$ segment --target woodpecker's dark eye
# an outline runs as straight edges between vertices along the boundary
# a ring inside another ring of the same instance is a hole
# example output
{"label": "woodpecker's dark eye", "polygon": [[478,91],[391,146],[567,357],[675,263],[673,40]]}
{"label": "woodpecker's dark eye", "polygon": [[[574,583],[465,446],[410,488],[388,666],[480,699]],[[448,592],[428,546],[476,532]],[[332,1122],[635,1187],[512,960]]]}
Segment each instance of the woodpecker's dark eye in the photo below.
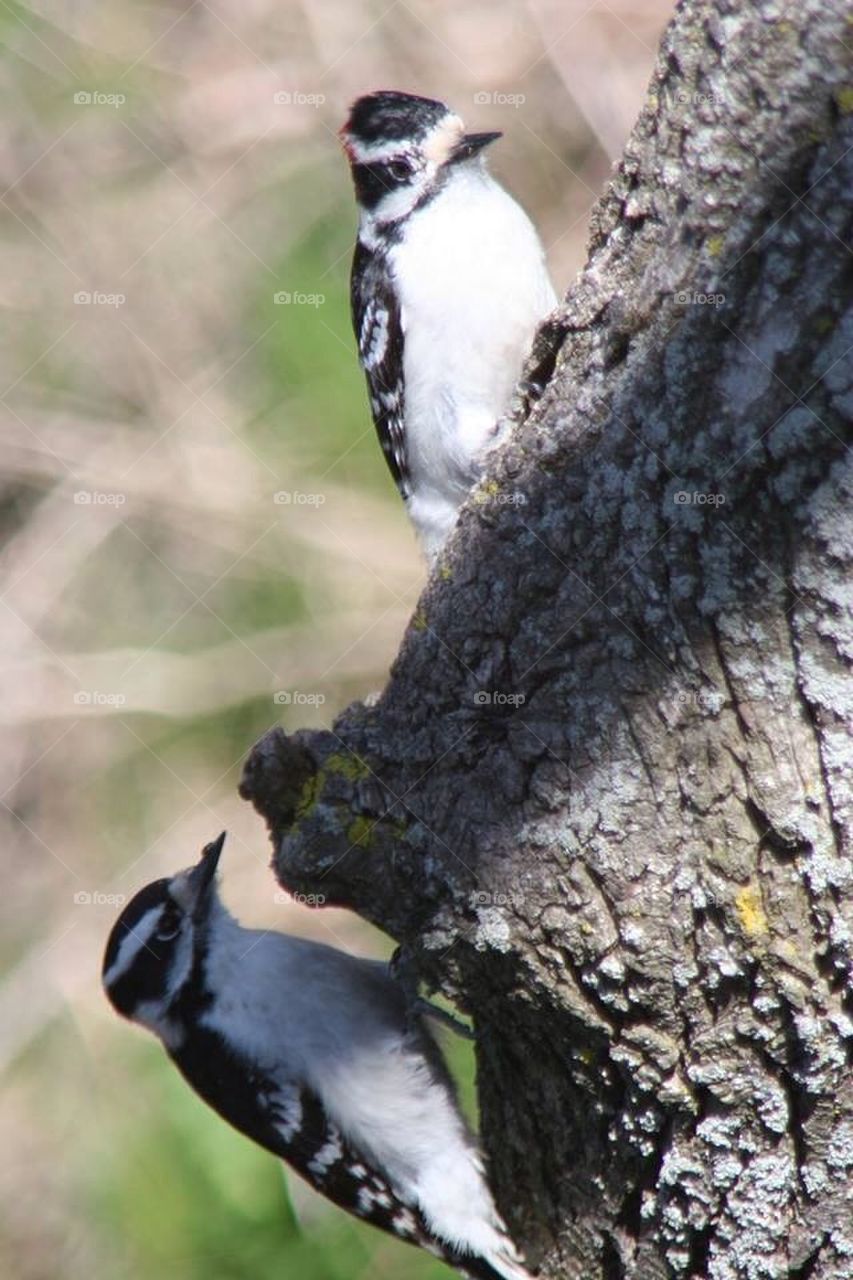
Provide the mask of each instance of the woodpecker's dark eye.
{"label": "woodpecker's dark eye", "polygon": [[386,167],[387,175],[396,183],[404,183],[408,181],[411,176],[413,171],[411,163],[403,159],[390,162]]}
{"label": "woodpecker's dark eye", "polygon": [[174,939],[180,931],[183,914],[177,906],[169,903],[164,910],[156,931],[156,940],[165,942]]}

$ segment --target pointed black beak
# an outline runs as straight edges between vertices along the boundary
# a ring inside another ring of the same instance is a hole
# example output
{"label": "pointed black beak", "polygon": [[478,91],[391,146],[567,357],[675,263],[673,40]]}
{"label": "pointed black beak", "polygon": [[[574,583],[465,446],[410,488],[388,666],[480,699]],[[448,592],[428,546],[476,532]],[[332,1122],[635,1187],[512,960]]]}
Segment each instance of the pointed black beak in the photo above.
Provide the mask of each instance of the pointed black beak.
{"label": "pointed black beak", "polygon": [[483,149],[502,136],[502,132],[489,132],[469,134],[464,135],[452,150],[447,162],[449,164],[454,164],[474,157]]}
{"label": "pointed black beak", "polygon": [[204,847],[200,861],[189,873],[187,880],[194,902],[194,913],[198,911],[206,901],[209,892],[214,882],[218,864],[227,833],[223,831],[218,838]]}

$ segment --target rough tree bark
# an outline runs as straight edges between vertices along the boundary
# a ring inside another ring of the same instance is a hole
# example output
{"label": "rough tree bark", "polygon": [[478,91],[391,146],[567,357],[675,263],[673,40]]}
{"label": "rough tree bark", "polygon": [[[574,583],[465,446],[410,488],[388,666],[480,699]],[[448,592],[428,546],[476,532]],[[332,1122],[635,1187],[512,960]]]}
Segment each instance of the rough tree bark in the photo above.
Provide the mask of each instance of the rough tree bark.
{"label": "rough tree bark", "polygon": [[537,351],[545,395],[523,408],[423,595],[379,705],[348,707],[331,732],[271,733],[249,758],[242,789],[270,822],[281,883],[352,907],[398,939],[422,976],[453,996],[475,1018],[483,1133],[498,1197],[520,1240],[546,1277],[833,1277],[853,1275],[853,1052],[850,738],[853,619],[847,573],[853,550],[849,421],[853,409],[850,202],[853,179],[853,23],[825,0],[792,4],[701,0],[683,5],[664,37],[646,104],[615,177],[594,214],[589,263]]}

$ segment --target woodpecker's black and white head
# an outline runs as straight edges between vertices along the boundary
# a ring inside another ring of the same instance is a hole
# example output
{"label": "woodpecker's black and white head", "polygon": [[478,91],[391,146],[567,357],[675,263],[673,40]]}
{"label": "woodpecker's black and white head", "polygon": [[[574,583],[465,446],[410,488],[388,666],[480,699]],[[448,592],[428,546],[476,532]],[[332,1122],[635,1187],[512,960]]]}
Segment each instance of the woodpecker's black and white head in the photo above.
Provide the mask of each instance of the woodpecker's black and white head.
{"label": "woodpecker's black and white head", "polygon": [[354,104],[340,134],[351,168],[356,195],[363,220],[378,228],[398,223],[435,196],[463,164],[482,164],[482,150],[501,136],[500,132],[466,134],[462,120],[442,102],[396,91],[382,90],[360,97]]}
{"label": "woodpecker's black and white head", "polygon": [[225,838],[225,832],[204,848],[199,863],[169,878],[158,879],[138,892],[122,912],[110,935],[103,960],[102,980],[108,998],[120,1014],[153,1030],[170,1047],[178,1047],[184,1031],[177,1009],[180,998],[194,981],[201,981],[211,915],[218,903],[214,879]]}

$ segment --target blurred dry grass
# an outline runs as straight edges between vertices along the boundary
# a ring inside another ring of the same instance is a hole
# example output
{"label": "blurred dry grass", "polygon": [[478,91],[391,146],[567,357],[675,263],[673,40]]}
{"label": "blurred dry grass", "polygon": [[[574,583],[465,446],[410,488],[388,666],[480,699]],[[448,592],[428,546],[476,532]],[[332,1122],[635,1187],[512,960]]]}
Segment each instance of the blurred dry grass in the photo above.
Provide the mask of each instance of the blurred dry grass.
{"label": "blurred dry grass", "polygon": [[[109,900],[191,860],[203,842],[227,826],[226,897],[249,919],[309,930],[353,948],[374,944],[342,913],[309,914],[274,902],[264,831],[234,791],[243,755],[269,724],[330,723],[340,705],[381,686],[425,574],[373,436],[349,327],[347,292],[355,213],[335,134],[351,98],[373,87],[400,87],[449,100],[474,127],[506,131],[492,165],[540,224],[558,288],[564,289],[582,262],[588,213],[634,120],[669,6],[661,0],[476,3],[213,2],[20,5],[0,0],[6,46],[0,165],[3,456],[0,460],[0,624],[4,654],[0,740],[0,818],[4,867],[0,1056],[4,1069],[1,1270],[21,1279],[166,1275],[264,1275],[286,1248],[296,1275],[429,1275],[438,1266],[368,1233],[355,1250],[338,1217],[323,1220],[335,1248],[312,1254],[306,1242],[270,1236],[268,1260],[253,1246],[268,1229],[257,1205],[280,1211],[277,1180],[256,1197],[191,1165],[173,1187],[163,1174],[163,1149],[177,1168],[182,1144],[222,1143],[215,1156],[258,1189],[273,1166],[193,1105],[156,1048],[116,1023],[98,990],[99,953],[118,907]],[[246,1236],[210,1257],[202,1248],[210,1200],[246,1218]],[[198,1205],[173,1222],[163,1204],[196,1178]]]}

